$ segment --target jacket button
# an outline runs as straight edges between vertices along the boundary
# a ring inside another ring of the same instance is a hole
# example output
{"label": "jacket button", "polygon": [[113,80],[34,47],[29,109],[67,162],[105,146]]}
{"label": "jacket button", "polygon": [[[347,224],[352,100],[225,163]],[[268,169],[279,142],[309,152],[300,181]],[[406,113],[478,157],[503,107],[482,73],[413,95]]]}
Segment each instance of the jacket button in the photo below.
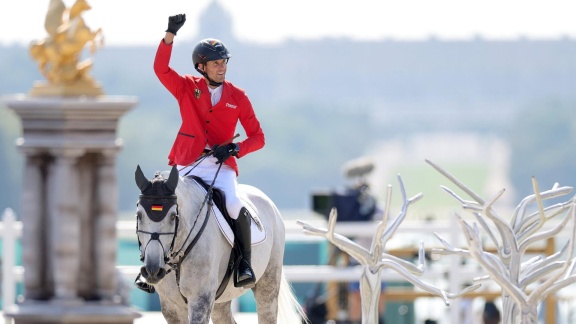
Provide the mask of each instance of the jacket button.
{"label": "jacket button", "polygon": [[209,111],[211,114],[212,110],[212,109],[210,109]]}
{"label": "jacket button", "polygon": [[206,123],[210,123],[209,119],[208,121],[207,119]]}

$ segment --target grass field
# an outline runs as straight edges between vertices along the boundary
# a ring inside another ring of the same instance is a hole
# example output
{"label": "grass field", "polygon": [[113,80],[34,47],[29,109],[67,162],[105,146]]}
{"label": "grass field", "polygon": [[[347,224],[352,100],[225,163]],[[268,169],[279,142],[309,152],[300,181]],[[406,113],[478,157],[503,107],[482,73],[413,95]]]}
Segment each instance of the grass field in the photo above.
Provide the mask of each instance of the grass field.
{"label": "grass field", "polygon": [[[408,198],[410,198],[420,193],[424,196],[417,202],[410,206],[407,219],[425,219],[429,218],[438,219],[445,219],[449,217],[451,211],[459,207],[458,202],[442,189],[441,186],[447,187],[464,199],[471,199],[465,193],[445,177],[430,166],[426,164],[422,165],[408,165],[400,166],[396,169],[389,172],[386,182],[392,186],[392,204],[391,204],[393,215],[397,213],[402,203],[402,198],[397,175],[400,175],[404,184]],[[488,176],[488,167],[484,165],[458,164],[452,165],[442,165],[442,167],[471,189],[482,196],[485,196],[484,190]],[[384,189],[375,193],[381,205],[385,200],[386,193]]]}

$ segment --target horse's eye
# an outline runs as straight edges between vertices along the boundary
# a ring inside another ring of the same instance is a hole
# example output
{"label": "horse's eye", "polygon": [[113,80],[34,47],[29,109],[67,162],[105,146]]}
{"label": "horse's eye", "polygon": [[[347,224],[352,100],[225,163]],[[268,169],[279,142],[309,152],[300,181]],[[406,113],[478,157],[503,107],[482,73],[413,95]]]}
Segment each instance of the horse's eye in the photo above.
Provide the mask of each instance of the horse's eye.
{"label": "horse's eye", "polygon": [[177,213],[172,213],[171,216],[171,222],[173,222],[175,220],[177,215],[175,214]]}
{"label": "horse's eye", "polygon": [[137,220],[141,220],[142,216],[142,214],[140,211],[136,213],[136,218]]}

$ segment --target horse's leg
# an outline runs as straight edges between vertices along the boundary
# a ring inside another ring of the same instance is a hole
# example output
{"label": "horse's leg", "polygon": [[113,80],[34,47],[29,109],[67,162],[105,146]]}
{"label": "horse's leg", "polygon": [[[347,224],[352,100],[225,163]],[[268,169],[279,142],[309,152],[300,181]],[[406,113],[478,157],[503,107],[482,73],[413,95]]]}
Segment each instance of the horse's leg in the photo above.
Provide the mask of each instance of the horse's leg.
{"label": "horse's leg", "polygon": [[236,324],[235,320],[234,320],[231,308],[231,301],[220,303],[215,303],[212,315],[212,320],[214,324]]}
{"label": "horse's leg", "polygon": [[258,317],[258,323],[262,323],[273,324],[277,323],[278,309],[278,297],[280,289],[280,284],[282,276],[282,265],[274,262],[271,262],[262,276],[257,282],[256,286],[252,289],[253,291],[256,302]]}
{"label": "horse's leg", "polygon": [[155,286],[157,292],[160,297],[161,309],[162,314],[167,322],[167,323],[171,324],[188,323],[188,310],[186,302],[180,293],[176,282],[174,273],[170,273],[164,278],[161,283]]}
{"label": "horse's leg", "polygon": [[161,307],[161,311],[163,316],[168,324],[172,324],[187,323],[188,319],[187,313],[178,307],[175,307],[175,304],[171,301],[167,301],[160,299]]}
{"label": "horse's leg", "polygon": [[188,316],[186,304],[182,298],[169,298],[161,295],[160,301],[162,314],[168,324],[188,323]]}
{"label": "horse's leg", "polygon": [[192,295],[191,299],[188,300],[188,304],[189,324],[208,324],[210,320],[212,309],[214,306],[214,295],[209,293],[200,293]]}

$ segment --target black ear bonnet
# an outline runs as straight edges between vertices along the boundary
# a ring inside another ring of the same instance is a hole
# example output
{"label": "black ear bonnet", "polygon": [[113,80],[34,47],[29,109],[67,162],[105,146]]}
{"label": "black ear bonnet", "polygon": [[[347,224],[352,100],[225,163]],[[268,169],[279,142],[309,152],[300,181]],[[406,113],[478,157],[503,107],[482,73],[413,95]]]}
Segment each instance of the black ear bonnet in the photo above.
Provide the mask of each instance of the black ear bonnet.
{"label": "black ear bonnet", "polygon": [[165,179],[160,172],[156,172],[154,178],[150,181],[145,178],[138,166],[136,173],[136,181],[141,191],[137,204],[139,204],[143,207],[150,219],[155,222],[160,222],[165,218],[168,212],[173,206],[177,204],[177,197],[175,194],[175,190],[178,178],[177,172],[171,172],[169,179]]}

